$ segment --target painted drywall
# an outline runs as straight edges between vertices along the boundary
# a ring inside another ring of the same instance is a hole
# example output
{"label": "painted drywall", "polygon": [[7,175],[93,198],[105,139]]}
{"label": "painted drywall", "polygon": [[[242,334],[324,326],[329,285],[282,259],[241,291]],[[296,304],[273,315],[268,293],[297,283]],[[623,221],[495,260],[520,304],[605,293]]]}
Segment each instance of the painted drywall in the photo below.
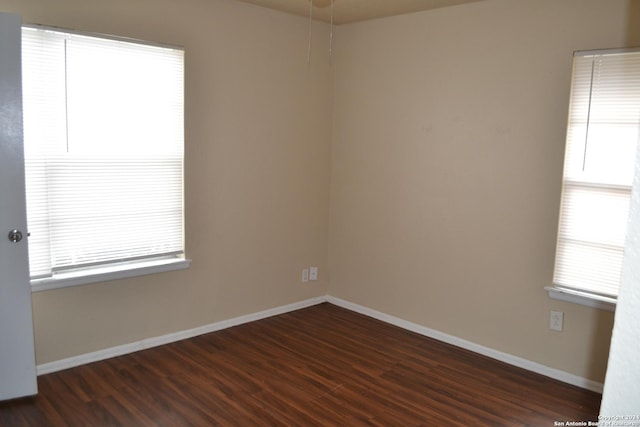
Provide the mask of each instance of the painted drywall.
{"label": "painted drywall", "polygon": [[[80,0],[0,0],[0,10],[22,14],[25,22],[128,37],[185,47],[185,173],[186,255],[193,260],[189,270],[43,292],[33,293],[37,362],[40,364],[208,324],[326,294],[330,155],[333,75],[328,56],[328,24],[314,23],[313,51],[310,67],[307,63],[307,20],[231,0],[114,0],[103,2]],[[299,282],[303,267],[319,266],[319,281],[303,285]]]}
{"label": "painted drywall", "polygon": [[[574,50],[619,47],[638,42],[629,29],[640,24],[629,19],[630,3],[624,0],[488,0],[482,2],[338,27],[336,39],[336,80],[331,182],[329,260],[331,276],[329,294],[481,345],[598,382],[604,381],[613,319],[612,313],[549,299],[543,287],[552,283],[572,58]],[[555,332],[549,330],[549,310],[564,311],[564,331]]]}
{"label": "painted drywall", "polygon": [[611,346],[600,414],[605,425],[608,421],[613,425],[640,425],[640,366],[637,361],[640,349],[640,286],[640,135],[637,149],[635,178],[630,211],[630,217],[625,245],[625,256],[619,296],[616,312]]}

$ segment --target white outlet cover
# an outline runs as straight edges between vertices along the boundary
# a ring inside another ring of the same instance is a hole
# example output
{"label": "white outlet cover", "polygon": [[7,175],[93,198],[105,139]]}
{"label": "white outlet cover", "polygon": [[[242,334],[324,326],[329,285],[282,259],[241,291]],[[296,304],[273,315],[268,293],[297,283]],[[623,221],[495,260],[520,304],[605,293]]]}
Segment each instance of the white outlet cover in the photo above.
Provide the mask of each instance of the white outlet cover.
{"label": "white outlet cover", "polygon": [[318,267],[310,267],[309,272],[309,280],[314,281],[316,281],[318,278]]}
{"label": "white outlet cover", "polygon": [[550,313],[550,321],[549,326],[551,330],[559,332],[563,330],[563,315],[564,313],[560,311],[553,311],[553,309]]}

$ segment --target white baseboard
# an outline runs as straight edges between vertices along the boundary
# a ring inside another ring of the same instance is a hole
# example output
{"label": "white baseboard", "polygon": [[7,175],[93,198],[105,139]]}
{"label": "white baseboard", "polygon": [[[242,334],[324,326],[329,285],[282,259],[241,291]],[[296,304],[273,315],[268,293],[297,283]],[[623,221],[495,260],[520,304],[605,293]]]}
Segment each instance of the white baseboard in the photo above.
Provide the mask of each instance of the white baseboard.
{"label": "white baseboard", "polygon": [[354,303],[330,296],[326,296],[326,301],[337,306],[368,316],[413,332],[498,360],[514,366],[518,367],[573,385],[596,392],[602,393],[604,384],[591,380],[553,368],[516,356],[489,348],[451,335],[416,324]]}
{"label": "white baseboard", "polygon": [[327,301],[327,297],[317,297],[311,299],[250,314],[210,324],[195,328],[146,339],[131,343],[101,350],[55,361],[38,365],[36,374],[41,375],[59,371],[139,351],[186,339],[236,326],[274,316],[319,304]]}
{"label": "white baseboard", "polygon": [[98,351],[42,364],[37,366],[37,374],[42,375],[147,349],[209,333],[273,316],[282,314],[326,302],[382,321],[402,328],[446,343],[481,354],[500,361],[573,385],[600,393],[603,391],[603,384],[509,354],[502,352],[432,329],[341,299],[327,295],[234,318],[187,330],[172,333]]}

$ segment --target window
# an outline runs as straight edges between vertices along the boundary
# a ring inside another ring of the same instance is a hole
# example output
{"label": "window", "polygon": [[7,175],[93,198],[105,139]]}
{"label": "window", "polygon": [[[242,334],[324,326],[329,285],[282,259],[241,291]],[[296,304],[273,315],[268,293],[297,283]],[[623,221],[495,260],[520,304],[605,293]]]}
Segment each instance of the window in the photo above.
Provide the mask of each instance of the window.
{"label": "window", "polygon": [[640,51],[605,50],[577,52],[574,57],[572,86],[568,124],[562,198],[556,255],[553,290],[614,304],[619,288],[635,163],[640,126]]}
{"label": "window", "polygon": [[150,270],[184,268],[183,169],[183,51],[177,48],[165,47],[124,40],[71,33],[39,27],[23,27],[23,85],[25,166],[31,284],[51,288],[53,282],[76,284],[140,274],[146,268]]}

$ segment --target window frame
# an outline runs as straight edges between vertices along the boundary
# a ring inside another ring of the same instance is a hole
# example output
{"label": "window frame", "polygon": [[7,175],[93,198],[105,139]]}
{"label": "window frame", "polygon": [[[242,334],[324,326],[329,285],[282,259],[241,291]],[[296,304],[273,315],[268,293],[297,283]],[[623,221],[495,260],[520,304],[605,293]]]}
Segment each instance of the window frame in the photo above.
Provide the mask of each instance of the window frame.
{"label": "window frame", "polygon": [[[183,270],[190,267],[191,260],[186,257],[186,253],[184,221],[186,219],[184,201],[182,205],[183,226],[182,235],[183,243],[181,252],[173,255],[156,256],[127,260],[121,262],[115,261],[105,264],[66,269],[61,271],[52,271],[50,276],[42,277],[32,277],[30,280],[32,292],[36,292],[68,287],[128,278],[173,271]],[[105,34],[80,31],[64,28],[54,27],[37,24],[23,24],[22,28],[50,31],[72,35],[92,37],[104,40],[139,44],[145,46],[180,50],[184,52],[184,48],[180,46]],[[182,192],[184,196],[184,168],[182,174]],[[182,162],[184,162],[184,154],[182,154]],[[181,114],[184,114],[184,106]],[[184,70],[184,59],[182,65]]]}
{"label": "window frame", "polygon": [[[567,286],[555,283],[544,288],[548,293],[550,298],[609,311],[615,311],[617,296],[609,295],[577,286]],[[567,163],[571,160],[569,151],[576,147],[570,147],[569,134],[572,130],[571,118],[573,111],[578,108],[570,104],[567,125],[567,135],[565,141],[565,156],[563,164],[561,207],[565,202],[565,195],[566,187],[589,188],[599,188],[613,192],[617,191],[628,192],[630,199],[634,184],[624,185],[609,184],[594,182],[584,182],[576,181],[567,176]],[[571,94],[570,100],[572,104],[576,84],[575,65],[576,57],[623,54],[640,52],[640,48],[620,48],[616,49],[602,49],[586,51],[574,51],[573,69],[571,81]],[[556,258],[554,264],[554,283],[558,260],[557,253],[561,238],[562,215],[560,216],[558,225],[556,249]],[[637,144],[640,144],[640,123],[636,123]],[[591,94],[589,94],[588,108],[590,112],[592,107]],[[625,225],[625,235],[630,219],[630,216]],[[593,85],[593,78],[594,69],[591,73],[591,85]],[[588,133],[589,125],[588,116],[586,125]],[[635,160],[635,168],[640,167]]]}

